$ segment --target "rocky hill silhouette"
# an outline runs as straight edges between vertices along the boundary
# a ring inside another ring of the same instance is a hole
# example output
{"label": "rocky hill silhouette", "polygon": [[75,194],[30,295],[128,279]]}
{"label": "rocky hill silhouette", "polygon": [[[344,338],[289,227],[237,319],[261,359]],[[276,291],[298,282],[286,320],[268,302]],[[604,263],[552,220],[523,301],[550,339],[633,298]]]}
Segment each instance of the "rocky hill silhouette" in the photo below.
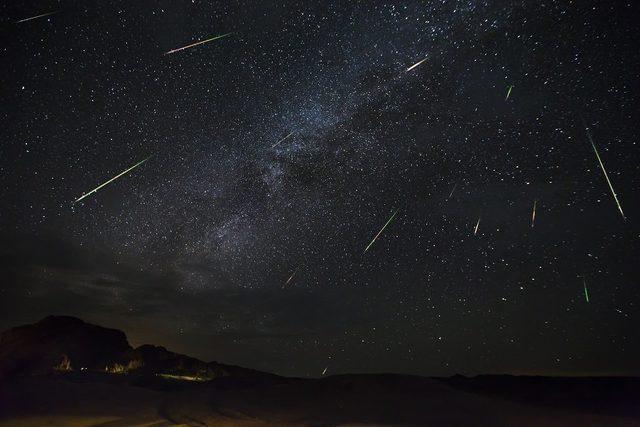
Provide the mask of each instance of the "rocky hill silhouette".
{"label": "rocky hill silhouette", "polygon": [[146,344],[134,349],[128,342],[124,332],[87,323],[80,319],[68,316],[49,316],[36,323],[16,327],[3,332],[0,338],[0,378],[16,376],[43,375],[57,373],[72,372],[151,375],[159,375],[169,379],[179,379],[195,381],[206,381],[222,377],[270,376],[270,374],[215,362],[206,362],[187,356],[169,351],[163,347]]}

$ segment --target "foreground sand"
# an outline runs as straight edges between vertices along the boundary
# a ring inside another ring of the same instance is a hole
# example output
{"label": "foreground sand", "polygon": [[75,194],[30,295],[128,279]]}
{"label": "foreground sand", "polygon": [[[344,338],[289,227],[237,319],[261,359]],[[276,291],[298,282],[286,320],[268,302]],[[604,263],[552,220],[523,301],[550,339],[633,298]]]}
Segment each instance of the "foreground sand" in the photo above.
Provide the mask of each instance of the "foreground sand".
{"label": "foreground sand", "polygon": [[[195,385],[175,383],[138,386],[125,381],[70,380],[66,378],[35,378],[14,380],[0,384],[0,426],[160,426],[177,425],[200,426],[338,425],[363,426],[383,425],[536,426],[640,426],[640,418],[633,408],[623,404],[620,408],[575,408],[573,404],[555,406],[532,404],[487,393],[472,392],[439,380],[416,377],[374,375],[370,376],[340,376],[317,380],[284,379],[273,382],[254,384],[223,381]],[[629,396],[631,406],[637,396]]]}

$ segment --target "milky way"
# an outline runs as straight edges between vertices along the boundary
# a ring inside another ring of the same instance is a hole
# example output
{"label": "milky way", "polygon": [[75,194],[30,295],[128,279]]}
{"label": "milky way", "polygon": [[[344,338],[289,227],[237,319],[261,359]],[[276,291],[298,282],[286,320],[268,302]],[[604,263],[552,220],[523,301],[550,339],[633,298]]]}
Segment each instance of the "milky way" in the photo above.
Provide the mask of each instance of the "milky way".
{"label": "milky way", "polygon": [[[638,373],[640,297],[638,284],[640,156],[638,149],[640,48],[632,3],[467,1],[461,2],[119,2],[30,1],[2,7],[1,140],[0,150],[2,269],[0,326],[6,327],[52,314],[70,314],[127,331],[134,343],[151,342],[193,355],[285,374],[320,376],[329,364],[333,373],[387,371],[435,375],[490,373]],[[592,150],[592,136],[628,220],[621,218]],[[74,204],[79,195],[151,155],[145,164]],[[365,254],[362,250],[394,211],[398,214]],[[18,20],[53,10],[57,13],[17,24]],[[228,35],[178,52],[179,47]]]}

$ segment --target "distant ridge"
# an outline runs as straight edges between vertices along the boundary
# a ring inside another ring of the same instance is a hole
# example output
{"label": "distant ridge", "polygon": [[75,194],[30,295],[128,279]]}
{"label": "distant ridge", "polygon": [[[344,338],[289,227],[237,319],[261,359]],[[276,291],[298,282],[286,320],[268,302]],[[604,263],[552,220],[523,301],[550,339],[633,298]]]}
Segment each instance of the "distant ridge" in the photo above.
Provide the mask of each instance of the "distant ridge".
{"label": "distant ridge", "polygon": [[151,375],[157,375],[169,379],[204,382],[217,378],[230,376],[237,377],[275,377],[275,375],[244,368],[212,362],[208,363],[191,357],[169,351],[163,347],[146,344],[134,349],[128,342],[124,332],[87,323],[78,318],[67,316],[49,316],[35,323],[16,327],[3,332],[0,338],[0,377],[42,375],[70,372]]}

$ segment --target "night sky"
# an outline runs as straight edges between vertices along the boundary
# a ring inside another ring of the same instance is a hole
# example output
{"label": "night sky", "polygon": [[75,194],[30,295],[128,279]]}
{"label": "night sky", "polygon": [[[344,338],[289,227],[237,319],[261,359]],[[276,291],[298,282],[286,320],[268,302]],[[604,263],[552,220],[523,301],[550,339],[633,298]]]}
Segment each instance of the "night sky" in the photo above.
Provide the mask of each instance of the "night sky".
{"label": "night sky", "polygon": [[[573,375],[594,374],[640,374],[640,226],[640,36],[637,29],[638,7],[631,1],[341,1],[113,1],[40,1],[4,2],[0,8],[0,138],[0,328],[31,322],[50,314],[66,314],[125,331],[134,345],[151,342],[188,355],[289,375],[312,376],[350,372],[391,372],[433,375],[496,373]],[[73,201],[149,156],[147,161],[77,203]],[[590,133],[622,208],[620,212],[589,140]],[[225,37],[169,54],[171,50],[228,33]],[[365,253],[366,247],[396,211],[394,218]],[[50,12],[57,13],[23,22],[16,21]]]}

